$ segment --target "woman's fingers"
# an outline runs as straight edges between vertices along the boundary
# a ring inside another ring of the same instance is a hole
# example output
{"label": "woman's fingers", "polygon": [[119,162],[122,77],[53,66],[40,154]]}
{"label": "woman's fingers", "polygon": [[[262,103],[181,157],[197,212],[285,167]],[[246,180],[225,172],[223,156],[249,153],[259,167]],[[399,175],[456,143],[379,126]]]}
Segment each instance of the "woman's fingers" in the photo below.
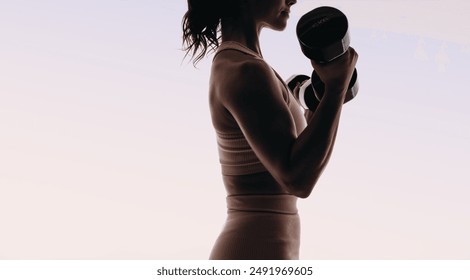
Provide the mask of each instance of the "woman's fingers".
{"label": "woman's fingers", "polygon": [[352,76],[358,59],[358,55],[354,48],[349,47],[347,51],[342,55],[334,60],[327,63],[321,64],[311,60],[311,64],[322,81],[325,85],[327,87],[337,88],[340,89],[349,85],[349,82]]}

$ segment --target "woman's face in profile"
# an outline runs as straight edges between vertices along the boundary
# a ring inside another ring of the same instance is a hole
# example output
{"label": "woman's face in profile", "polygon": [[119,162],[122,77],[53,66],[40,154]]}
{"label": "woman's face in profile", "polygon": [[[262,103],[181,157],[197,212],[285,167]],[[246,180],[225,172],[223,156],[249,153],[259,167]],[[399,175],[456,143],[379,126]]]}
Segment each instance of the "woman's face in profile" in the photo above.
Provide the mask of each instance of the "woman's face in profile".
{"label": "woman's face in profile", "polygon": [[250,7],[254,18],[260,23],[262,27],[268,27],[275,30],[284,30],[287,25],[288,20],[290,15],[290,10],[291,6],[298,2],[295,0],[250,0]]}

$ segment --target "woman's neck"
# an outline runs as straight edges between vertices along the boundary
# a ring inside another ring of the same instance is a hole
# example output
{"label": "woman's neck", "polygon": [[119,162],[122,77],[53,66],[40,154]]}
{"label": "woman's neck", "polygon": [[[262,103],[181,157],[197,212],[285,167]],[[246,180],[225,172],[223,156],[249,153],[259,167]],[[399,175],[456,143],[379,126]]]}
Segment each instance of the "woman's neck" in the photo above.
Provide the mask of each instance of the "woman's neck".
{"label": "woman's neck", "polygon": [[234,41],[239,43],[245,46],[258,54],[262,57],[259,41],[259,35],[262,28],[257,28],[255,24],[248,24],[241,19],[240,20],[228,19],[224,19],[221,24],[222,42],[230,41]]}

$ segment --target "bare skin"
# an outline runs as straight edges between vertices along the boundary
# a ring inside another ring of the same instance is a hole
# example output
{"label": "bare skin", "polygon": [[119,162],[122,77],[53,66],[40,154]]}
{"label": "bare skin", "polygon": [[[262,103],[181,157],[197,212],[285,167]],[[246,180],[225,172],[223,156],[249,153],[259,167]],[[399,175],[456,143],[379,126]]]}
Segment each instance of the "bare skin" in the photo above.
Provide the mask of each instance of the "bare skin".
{"label": "bare skin", "polygon": [[[239,127],[257,156],[269,172],[237,176],[224,176],[224,183],[229,194],[289,193],[302,198],[308,197],[316,184],[327,164],[332,152],[348,85],[356,64],[358,56],[351,47],[345,55],[331,63],[320,65],[311,62],[316,71],[325,85],[325,93],[318,107],[313,111],[307,111],[304,115],[299,105],[294,100],[289,107],[284,98],[288,93],[279,81],[270,66],[263,61],[233,50],[222,51],[216,58],[212,66],[210,85],[210,105],[214,127],[218,130],[225,131]],[[243,16],[236,20],[229,20],[222,22],[222,41],[234,41],[247,47],[262,56],[259,41],[260,32],[265,27],[280,31],[286,27],[290,9],[297,1],[293,0],[252,0],[245,3]]]}

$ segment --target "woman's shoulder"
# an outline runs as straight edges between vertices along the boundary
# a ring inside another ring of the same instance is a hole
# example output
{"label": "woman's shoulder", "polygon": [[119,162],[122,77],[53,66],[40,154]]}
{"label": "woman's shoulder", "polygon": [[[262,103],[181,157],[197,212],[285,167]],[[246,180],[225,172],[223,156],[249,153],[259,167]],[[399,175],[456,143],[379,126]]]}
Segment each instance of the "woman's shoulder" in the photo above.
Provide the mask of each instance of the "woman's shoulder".
{"label": "woman's shoulder", "polygon": [[259,87],[265,87],[275,82],[275,76],[272,69],[263,59],[234,50],[225,50],[216,57],[213,62],[211,77],[214,82],[223,86],[225,91],[247,92],[247,88],[252,89]]}

